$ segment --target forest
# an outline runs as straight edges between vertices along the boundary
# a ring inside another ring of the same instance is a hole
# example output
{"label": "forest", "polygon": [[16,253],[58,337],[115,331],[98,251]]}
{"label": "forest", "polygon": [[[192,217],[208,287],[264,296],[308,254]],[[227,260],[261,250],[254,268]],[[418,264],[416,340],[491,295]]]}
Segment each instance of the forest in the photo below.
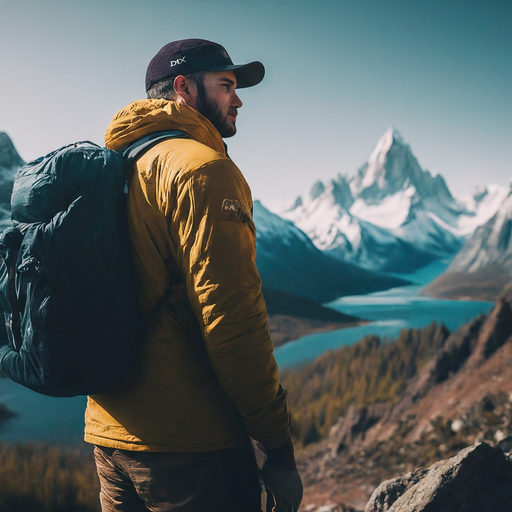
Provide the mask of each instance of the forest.
{"label": "forest", "polygon": [[339,416],[343,414],[350,405],[363,406],[378,402],[393,402],[405,388],[407,381],[412,378],[438,349],[443,346],[450,333],[444,325],[438,325],[434,322],[424,329],[403,329],[396,340],[381,339],[377,336],[369,336],[350,346],[345,346],[333,351],[327,352],[314,361],[296,369],[282,371],[281,376],[284,387],[287,391],[292,420],[291,425],[292,433],[299,446],[304,446],[318,441],[328,435],[330,429]]}
{"label": "forest", "polygon": [[99,512],[99,486],[92,455],[92,447],[84,444],[78,447],[59,447],[40,443],[17,445],[0,444],[0,511],[8,512]]}

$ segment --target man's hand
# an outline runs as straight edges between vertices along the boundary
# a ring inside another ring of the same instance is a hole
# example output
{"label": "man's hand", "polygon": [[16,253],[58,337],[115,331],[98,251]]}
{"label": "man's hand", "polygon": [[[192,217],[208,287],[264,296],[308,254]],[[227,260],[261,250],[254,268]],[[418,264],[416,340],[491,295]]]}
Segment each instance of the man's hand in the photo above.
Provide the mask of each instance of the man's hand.
{"label": "man's hand", "polygon": [[301,479],[296,467],[295,461],[293,444],[290,438],[286,443],[277,448],[267,450],[267,459],[261,471],[261,476],[265,484],[271,491],[276,501],[275,512],[297,512],[302,499],[303,487]]}
{"label": "man's hand", "polygon": [[266,463],[263,467],[261,476],[264,482],[269,488],[274,496],[276,501],[276,505],[275,512],[297,512],[302,499],[303,489],[302,481],[297,469],[290,469]]}

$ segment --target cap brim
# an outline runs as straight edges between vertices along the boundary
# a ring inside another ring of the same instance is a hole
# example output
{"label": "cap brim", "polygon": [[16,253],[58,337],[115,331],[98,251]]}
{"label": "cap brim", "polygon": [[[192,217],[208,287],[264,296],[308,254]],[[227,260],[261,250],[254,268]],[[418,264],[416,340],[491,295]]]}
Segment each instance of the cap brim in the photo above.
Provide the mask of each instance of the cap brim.
{"label": "cap brim", "polygon": [[237,88],[245,88],[254,86],[258,84],[263,80],[265,73],[265,69],[262,63],[258,61],[255,61],[250,63],[242,65],[230,65],[214,67],[207,69],[213,71],[234,71],[237,81]]}

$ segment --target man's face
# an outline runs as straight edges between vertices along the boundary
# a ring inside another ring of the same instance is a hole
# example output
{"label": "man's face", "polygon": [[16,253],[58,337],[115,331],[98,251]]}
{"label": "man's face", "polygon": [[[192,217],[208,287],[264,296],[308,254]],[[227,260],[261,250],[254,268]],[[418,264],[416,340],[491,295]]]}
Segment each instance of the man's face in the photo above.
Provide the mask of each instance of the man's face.
{"label": "man's face", "polygon": [[237,110],[243,105],[235,90],[236,86],[236,78],[233,71],[208,71],[204,73],[204,80],[200,83],[196,84],[197,94],[195,105],[191,105],[209,120],[217,129],[223,138],[227,138],[236,134],[236,124]]}

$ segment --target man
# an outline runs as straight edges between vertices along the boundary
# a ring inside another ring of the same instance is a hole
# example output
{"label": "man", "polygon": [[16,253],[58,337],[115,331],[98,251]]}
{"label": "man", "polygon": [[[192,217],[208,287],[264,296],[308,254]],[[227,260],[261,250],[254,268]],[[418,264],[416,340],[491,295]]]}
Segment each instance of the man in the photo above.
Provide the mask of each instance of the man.
{"label": "man", "polygon": [[136,510],[198,512],[221,511],[251,512],[260,510],[259,476],[249,436],[263,445],[269,454],[261,475],[275,497],[277,511],[297,511],[302,495],[302,485],[295,465],[285,394],[279,383],[260,280],[255,264],[255,231],[250,190],[239,170],[228,156],[222,138],[235,135],[238,110],[242,105],[236,89],[258,84],[264,77],[264,66],[258,62],[235,66],[222,46],[202,39],[176,41],[163,47],[149,64],[145,83],[149,100],[136,101],[117,113],[106,133],[106,146],[117,151],[153,133],[178,129],[183,135],[157,143],[137,160],[129,185],[128,205],[129,223],[140,303],[146,323],[144,344],[139,370],[129,384],[89,398],[86,414],[85,440],[96,445],[95,453],[101,488],[101,499],[103,512]]}

